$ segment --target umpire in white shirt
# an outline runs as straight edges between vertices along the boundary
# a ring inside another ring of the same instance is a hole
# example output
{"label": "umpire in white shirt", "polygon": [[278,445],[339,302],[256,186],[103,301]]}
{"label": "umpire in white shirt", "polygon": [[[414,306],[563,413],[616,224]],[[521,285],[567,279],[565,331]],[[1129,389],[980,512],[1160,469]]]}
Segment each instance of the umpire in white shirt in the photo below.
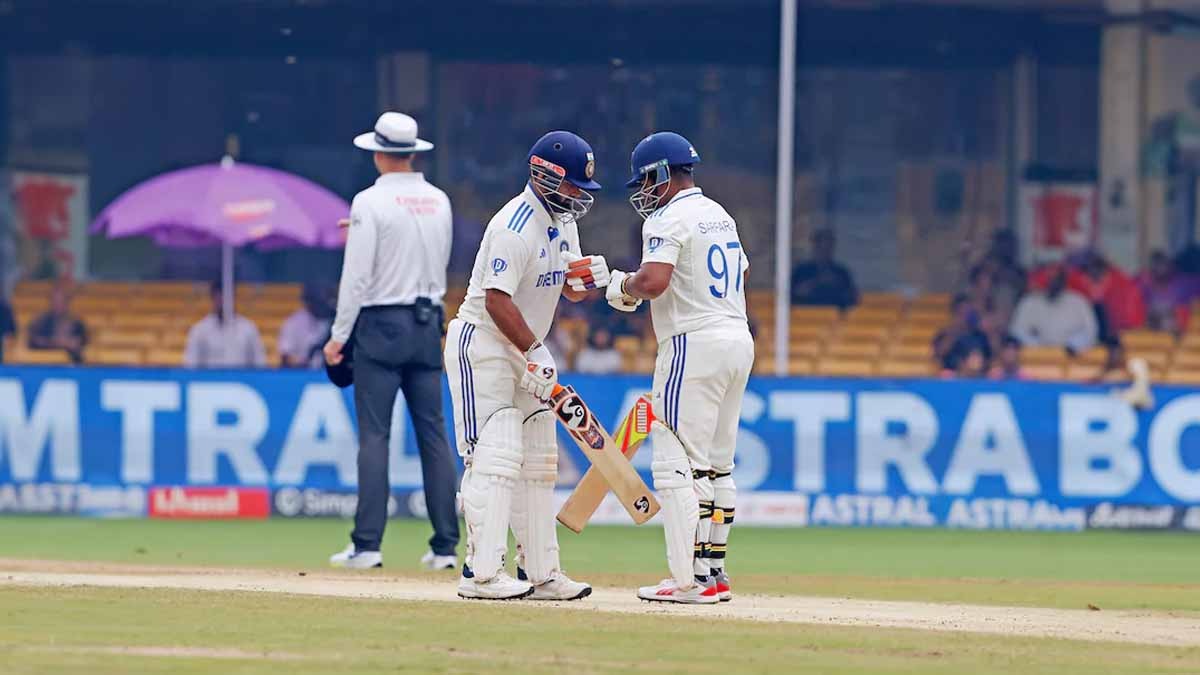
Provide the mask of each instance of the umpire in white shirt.
{"label": "umpire in white shirt", "polygon": [[455,499],[457,480],[456,464],[448,444],[442,405],[442,352],[443,302],[452,237],[451,206],[447,196],[412,168],[415,155],[432,149],[434,145],[417,137],[418,126],[411,116],[388,111],[379,118],[374,129],[355,138],[356,147],[374,152],[374,163],[381,175],[373,186],[359,193],[353,200],[335,318],[324,354],[327,364],[336,365],[343,359],[342,351],[353,330],[353,374],[359,438],[358,471],[358,502],[350,545],[329,560],[335,566],[366,568],[382,566],[380,547],[385,529],[390,495],[388,464],[392,412],[398,389],[403,391],[418,441],[427,511],[435,532],[421,564],[430,569],[455,569],[459,535]]}

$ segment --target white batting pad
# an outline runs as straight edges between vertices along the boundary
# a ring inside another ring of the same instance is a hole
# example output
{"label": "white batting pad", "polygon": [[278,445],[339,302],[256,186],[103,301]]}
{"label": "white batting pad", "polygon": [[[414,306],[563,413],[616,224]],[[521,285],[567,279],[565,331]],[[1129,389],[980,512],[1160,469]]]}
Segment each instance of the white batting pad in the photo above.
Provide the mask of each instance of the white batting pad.
{"label": "white batting pad", "polygon": [[521,474],[514,492],[511,526],[518,543],[518,558],[531,583],[536,585],[549,580],[559,569],[559,552],[555,516],[556,510],[553,493],[557,472],[558,449],[556,439],[556,420],[549,410],[536,413],[523,422],[524,459]]}
{"label": "white batting pad", "polygon": [[514,485],[520,474],[521,460],[521,412],[514,408],[507,408],[494,413],[487,421],[482,429],[474,450],[471,466],[464,475],[462,488],[464,515],[467,527],[468,549],[468,563],[478,581],[485,581],[495,576],[502,566],[507,548],[507,537]]}
{"label": "white batting pad", "polygon": [[700,509],[692,475],[692,469],[682,445],[674,433],[656,420],[651,426],[650,435],[654,453],[652,465],[653,482],[660,502],[666,543],[668,566],[672,576],[680,588],[690,588],[694,583],[694,549]]}

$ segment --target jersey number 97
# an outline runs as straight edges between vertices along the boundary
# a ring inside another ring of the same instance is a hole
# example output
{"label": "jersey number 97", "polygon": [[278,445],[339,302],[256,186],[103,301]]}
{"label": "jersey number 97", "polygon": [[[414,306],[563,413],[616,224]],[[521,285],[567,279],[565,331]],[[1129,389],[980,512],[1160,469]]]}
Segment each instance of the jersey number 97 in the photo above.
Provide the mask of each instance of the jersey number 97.
{"label": "jersey number 97", "polygon": [[[731,275],[734,279],[734,292],[740,292],[742,277],[742,258],[740,242],[736,241],[728,241],[723,247],[719,244],[714,244],[708,249],[707,260],[708,269],[715,282],[722,284],[720,288],[715,284],[709,285],[709,290],[713,297],[720,299],[728,296]],[[735,251],[737,260],[736,267],[736,272],[730,269],[730,262],[725,250]]]}

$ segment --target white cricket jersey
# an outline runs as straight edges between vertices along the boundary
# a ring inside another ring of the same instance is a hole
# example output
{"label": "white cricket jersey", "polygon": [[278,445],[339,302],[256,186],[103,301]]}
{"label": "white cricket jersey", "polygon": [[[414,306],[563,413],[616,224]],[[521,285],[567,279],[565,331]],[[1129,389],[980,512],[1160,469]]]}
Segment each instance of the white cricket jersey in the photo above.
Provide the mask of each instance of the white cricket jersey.
{"label": "white cricket jersey", "polygon": [[425,181],[421,172],[394,172],[381,175],[373,186],[357,194],[352,204],[335,320],[332,329],[332,339],[345,343],[363,306],[411,305],[420,297],[430,298],[435,304],[442,304],[446,288],[446,271],[449,261],[452,238],[452,218],[450,201],[443,191]]}
{"label": "white cricket jersey", "polygon": [[735,221],[721,205],[705,196],[698,186],[679,191],[668,203],[651,214],[643,224],[643,262],[669,263],[675,267],[667,290],[651,302],[651,316],[657,339],[661,342],[673,336],[705,328],[736,327],[748,330],[743,276],[750,264],[746,251],[742,248]]}
{"label": "white cricket jersey", "polygon": [[564,286],[567,264],[562,255],[565,250],[580,255],[577,224],[573,221],[563,224],[553,218],[528,185],[523,192],[511,200],[494,215],[487,225],[475,261],[465,300],[458,310],[457,318],[501,335],[485,307],[485,291],[496,289],[510,295],[537,340],[544,340],[549,331]]}

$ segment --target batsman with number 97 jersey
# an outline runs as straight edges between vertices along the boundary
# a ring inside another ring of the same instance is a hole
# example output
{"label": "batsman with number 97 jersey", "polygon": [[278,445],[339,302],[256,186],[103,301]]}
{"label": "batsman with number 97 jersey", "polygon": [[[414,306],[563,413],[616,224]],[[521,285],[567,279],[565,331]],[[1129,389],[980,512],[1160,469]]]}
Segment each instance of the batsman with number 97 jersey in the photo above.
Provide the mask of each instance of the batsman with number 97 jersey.
{"label": "batsman with number 97 jersey", "polygon": [[643,218],[642,265],[634,275],[612,270],[607,296],[612,307],[630,312],[645,299],[650,299],[652,321],[659,345],[653,387],[656,421],[651,428],[654,485],[662,505],[670,579],[638,591],[644,600],[705,604],[733,598],[724,564],[736,493],[732,475],[741,403],[754,360],[754,347],[748,324],[745,299],[745,279],[750,263],[732,216],[694,184],[693,168],[701,160],[691,143],[677,133],[659,132],[642,139],[632,154],[631,203]]}

